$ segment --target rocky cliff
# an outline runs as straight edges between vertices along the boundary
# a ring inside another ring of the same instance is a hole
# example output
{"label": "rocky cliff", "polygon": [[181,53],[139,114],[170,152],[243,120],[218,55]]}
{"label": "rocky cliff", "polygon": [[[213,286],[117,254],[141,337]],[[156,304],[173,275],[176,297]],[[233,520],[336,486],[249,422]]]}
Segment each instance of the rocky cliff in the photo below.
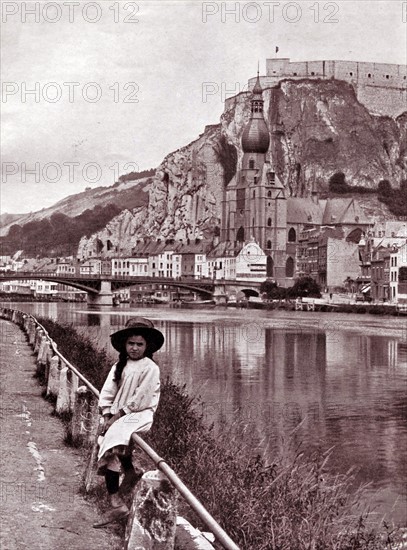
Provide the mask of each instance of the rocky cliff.
{"label": "rocky cliff", "polygon": [[[407,175],[407,112],[396,119],[374,116],[358,101],[351,85],[337,80],[287,80],[263,91],[266,121],[271,135],[270,157],[279,176],[286,187],[288,196],[307,196],[313,188],[327,191],[329,179],[335,172],[343,171],[349,184],[375,188],[380,180],[387,179],[396,187]],[[103,231],[81,241],[78,254],[83,258],[97,250],[96,241],[102,242],[104,251],[130,253],[139,238],[147,237],[169,239],[193,238],[212,235],[220,223],[222,188],[240,165],[242,154],[240,142],[243,129],[250,116],[250,93],[244,92],[227,100],[220,124],[206,127],[205,132],[194,142],[170,154],[163,160],[149,189],[149,207],[123,212],[111,221]]]}
{"label": "rocky cliff", "polygon": [[125,254],[130,253],[138,238],[186,239],[194,239],[198,237],[210,237],[215,231],[220,222],[222,189],[224,180],[224,171],[218,159],[217,150],[221,135],[219,125],[206,126],[205,131],[197,140],[167,156],[158,168],[149,191],[149,207],[123,211],[108,224],[104,230],[88,238],[84,237],[79,246],[78,257],[87,257],[96,253],[101,242],[103,246],[102,252],[109,251]]}
{"label": "rocky cliff", "polygon": [[[270,156],[278,174],[291,196],[305,196],[311,191],[314,181],[318,190],[327,190],[330,175],[338,171],[344,172],[349,184],[375,188],[381,179],[389,179],[396,187],[407,174],[407,153],[406,148],[407,112],[396,119],[374,116],[357,99],[353,87],[346,82],[334,80],[304,80],[296,81],[284,80],[274,87],[264,90],[265,116],[271,135]],[[242,93],[227,101],[222,119],[222,130],[241,152],[239,143],[244,125],[248,119],[250,111],[250,94]]]}

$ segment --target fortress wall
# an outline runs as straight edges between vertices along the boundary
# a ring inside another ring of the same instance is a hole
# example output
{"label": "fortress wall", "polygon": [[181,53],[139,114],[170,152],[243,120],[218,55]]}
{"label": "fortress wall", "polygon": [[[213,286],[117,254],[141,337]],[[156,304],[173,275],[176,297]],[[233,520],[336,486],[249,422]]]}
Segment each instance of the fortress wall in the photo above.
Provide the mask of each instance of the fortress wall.
{"label": "fortress wall", "polygon": [[287,58],[281,59],[266,59],[266,76],[274,79],[277,77],[304,77],[335,78],[358,84],[363,83],[388,87],[394,87],[407,88],[407,68],[403,65],[376,63],[345,61],[328,60],[314,61],[292,62]]}
{"label": "fortress wall", "polygon": [[379,115],[390,115],[395,117],[400,115],[407,110],[407,90],[391,89],[385,87],[371,86],[359,86],[357,90],[357,96],[359,101],[368,108],[371,113]]}
{"label": "fortress wall", "polygon": [[[261,85],[265,88],[277,85],[279,81],[285,78],[296,80],[304,78],[333,78],[351,83],[355,89],[358,99],[374,114],[397,116],[407,110],[407,66],[393,64],[330,60],[291,62],[289,58],[266,59],[266,76],[260,77]],[[249,89],[253,88],[256,79],[249,79]]]}

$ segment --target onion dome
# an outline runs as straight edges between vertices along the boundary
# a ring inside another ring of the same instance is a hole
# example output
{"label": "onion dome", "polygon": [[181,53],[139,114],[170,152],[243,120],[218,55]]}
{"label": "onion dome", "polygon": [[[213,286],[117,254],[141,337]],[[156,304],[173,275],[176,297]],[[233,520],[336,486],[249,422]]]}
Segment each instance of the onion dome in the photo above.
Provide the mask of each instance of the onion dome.
{"label": "onion dome", "polygon": [[269,132],[263,117],[259,118],[251,118],[244,130],[242,136],[242,148],[244,153],[267,153],[269,148],[270,140]]}
{"label": "onion dome", "polygon": [[252,92],[253,93],[251,101],[251,117],[244,130],[242,136],[242,148],[244,153],[265,153],[269,150],[270,139],[269,132],[263,116],[263,107],[262,90],[258,72],[256,82]]}

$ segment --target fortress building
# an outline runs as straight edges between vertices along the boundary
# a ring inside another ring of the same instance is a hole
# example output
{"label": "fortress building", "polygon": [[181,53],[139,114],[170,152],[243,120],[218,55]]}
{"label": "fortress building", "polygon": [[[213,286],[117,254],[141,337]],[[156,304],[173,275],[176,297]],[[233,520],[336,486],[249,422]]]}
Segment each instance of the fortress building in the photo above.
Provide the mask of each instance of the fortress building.
{"label": "fortress building", "polygon": [[[360,102],[365,105],[372,114],[396,117],[407,110],[407,69],[406,65],[330,60],[291,62],[289,58],[273,58],[266,60],[266,76],[260,77],[260,82],[263,88],[274,86],[284,79],[296,80],[305,79],[334,79],[346,81],[352,85]],[[257,79],[253,78],[249,80],[249,90],[253,89]]]}

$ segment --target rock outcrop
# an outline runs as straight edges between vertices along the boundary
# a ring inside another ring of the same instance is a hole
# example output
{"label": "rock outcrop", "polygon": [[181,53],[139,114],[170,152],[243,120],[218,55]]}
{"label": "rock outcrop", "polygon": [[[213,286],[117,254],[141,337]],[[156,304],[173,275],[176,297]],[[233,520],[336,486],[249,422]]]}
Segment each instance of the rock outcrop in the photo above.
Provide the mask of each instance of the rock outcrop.
{"label": "rock outcrop", "polygon": [[197,140],[165,157],[158,169],[149,190],[149,205],[145,208],[123,211],[108,224],[105,229],[89,238],[84,237],[79,244],[78,256],[82,258],[94,255],[103,243],[102,254],[109,251],[113,253],[130,254],[138,239],[143,238],[181,239],[185,240],[211,236],[220,223],[222,190],[224,179],[224,171],[218,160],[217,149],[221,134],[219,125],[206,126],[205,131]]}

